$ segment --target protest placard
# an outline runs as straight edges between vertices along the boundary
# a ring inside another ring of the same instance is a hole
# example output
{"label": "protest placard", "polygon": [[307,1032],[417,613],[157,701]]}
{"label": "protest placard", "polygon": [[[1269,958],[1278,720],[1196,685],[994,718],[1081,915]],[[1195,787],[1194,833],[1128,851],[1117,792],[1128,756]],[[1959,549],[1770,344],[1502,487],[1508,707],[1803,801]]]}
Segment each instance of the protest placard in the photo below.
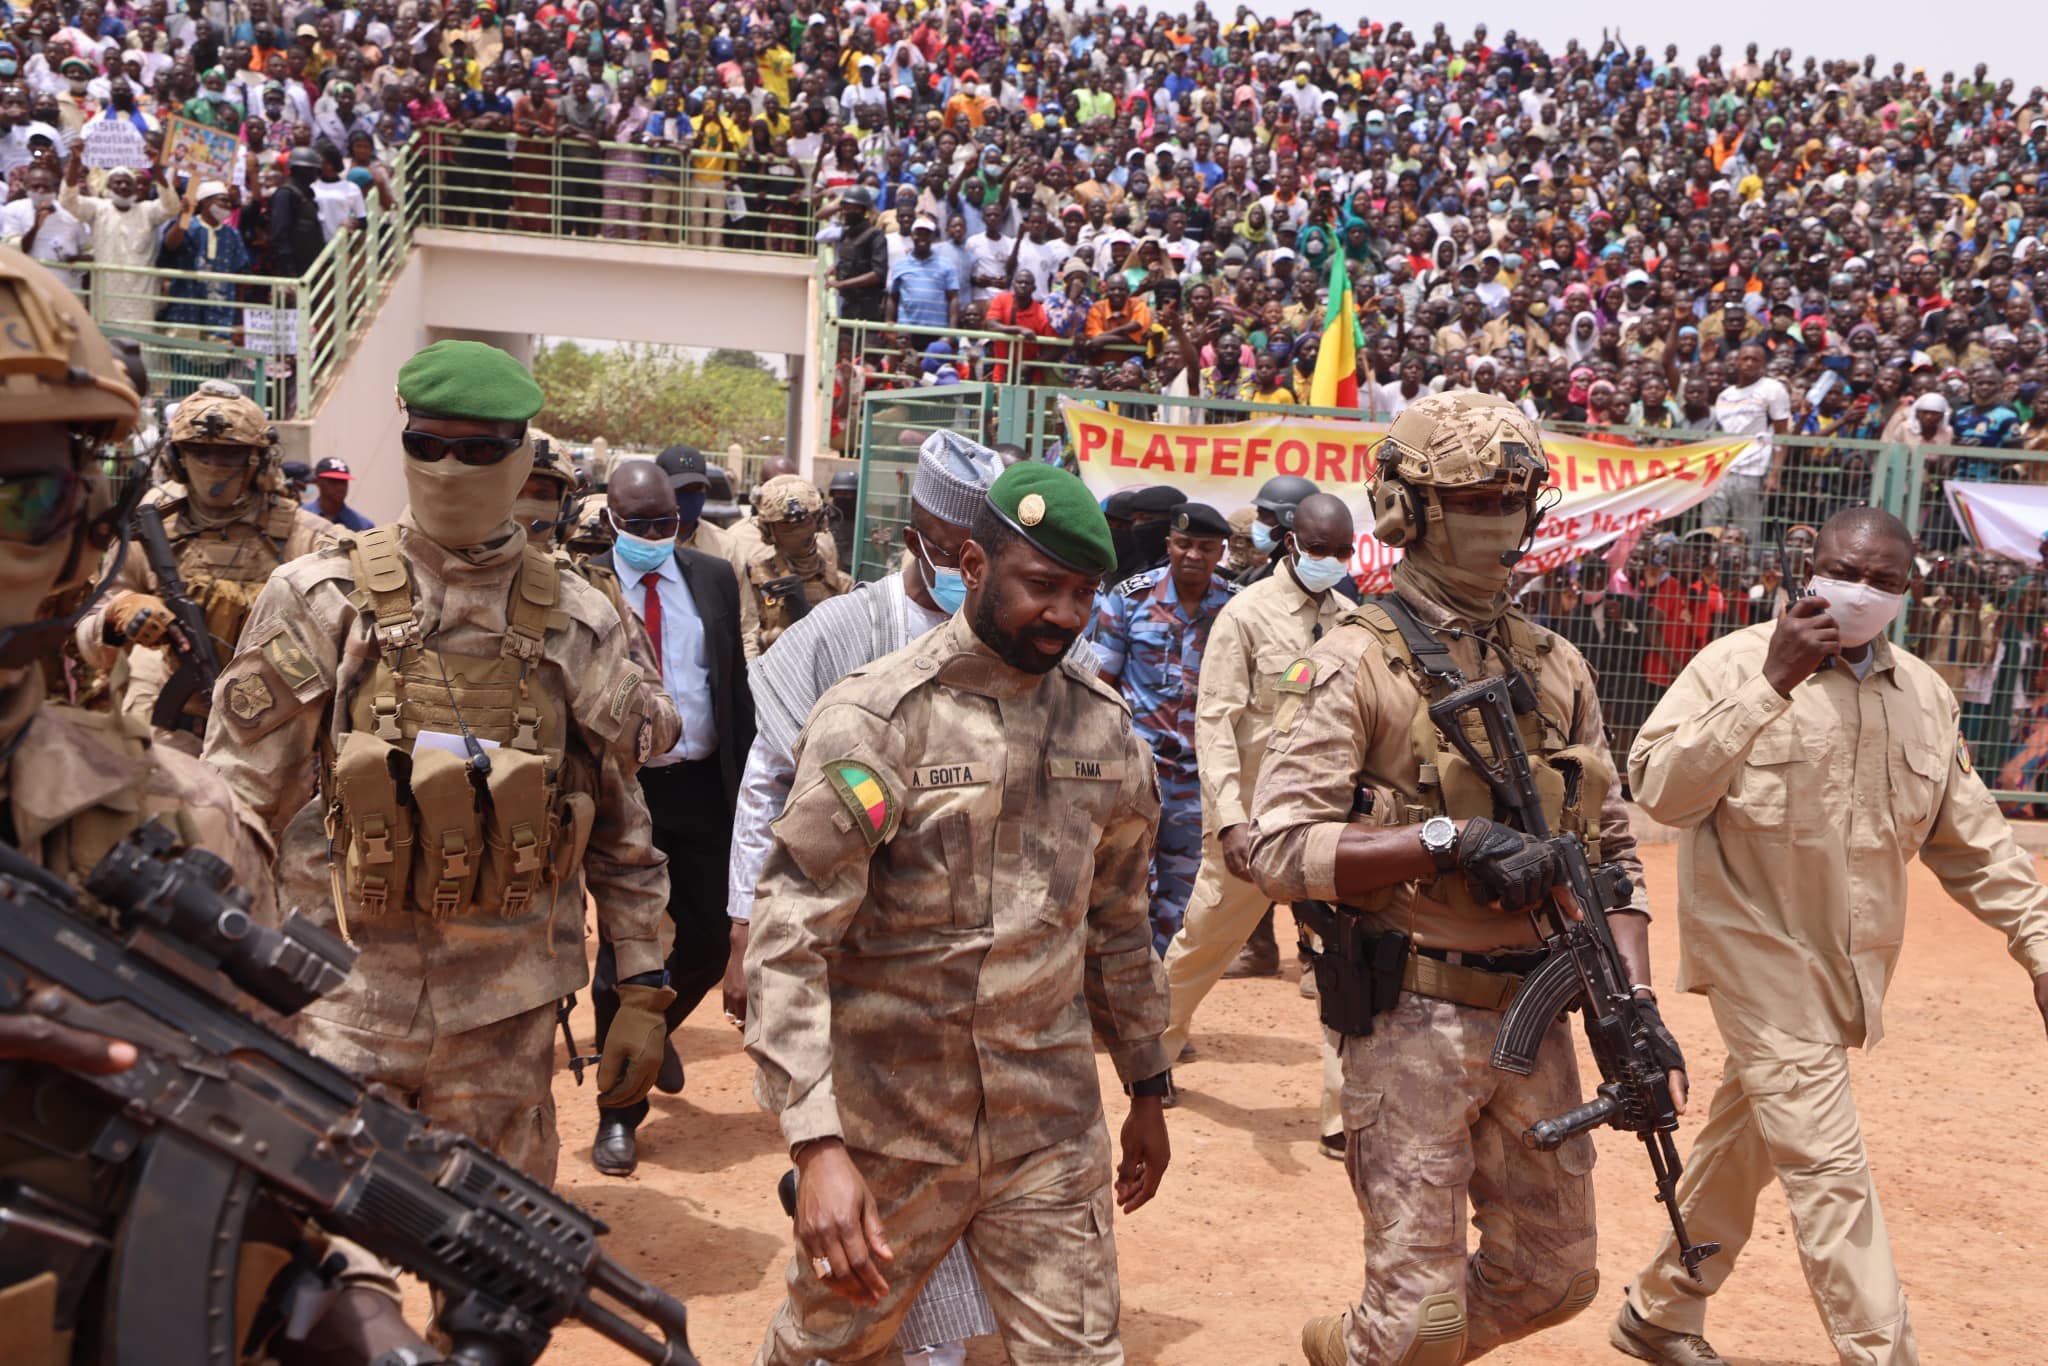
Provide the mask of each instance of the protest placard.
{"label": "protest placard", "polygon": [[80,134],[80,152],[84,165],[90,168],[145,170],[151,165],[143,132],[128,120],[108,116],[94,119],[83,127]]}
{"label": "protest placard", "polygon": [[234,183],[240,159],[239,147],[234,134],[172,115],[164,120],[163,165],[185,173],[201,181],[216,180],[225,183]]}

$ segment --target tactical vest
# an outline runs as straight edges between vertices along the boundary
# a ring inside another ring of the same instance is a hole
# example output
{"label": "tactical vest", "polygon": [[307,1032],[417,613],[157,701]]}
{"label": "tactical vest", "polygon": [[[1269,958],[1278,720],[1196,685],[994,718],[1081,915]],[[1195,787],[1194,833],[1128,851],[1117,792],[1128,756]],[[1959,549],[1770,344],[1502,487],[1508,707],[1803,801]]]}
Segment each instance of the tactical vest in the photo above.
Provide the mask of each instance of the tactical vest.
{"label": "tactical vest", "polygon": [[274,496],[256,519],[241,518],[214,529],[200,530],[188,515],[188,500],[179,500],[163,508],[185,588],[204,613],[219,656],[223,661],[231,657],[253,603],[272,573],[285,559],[285,548],[295,530],[298,507],[288,499]]}
{"label": "tactical vest", "polygon": [[[152,819],[161,819],[187,847],[208,847],[220,833],[200,828],[191,811],[169,793],[159,793],[148,783],[121,794],[118,801],[82,809],[43,836],[40,851],[26,851],[49,871],[75,885],[82,885],[86,876],[114,846]],[[153,730],[147,719],[119,713],[45,704],[40,720],[66,723],[92,734],[102,745],[130,760],[144,759],[151,749]],[[33,781],[35,776],[16,773],[14,778]]]}
{"label": "tactical vest", "polygon": [[[519,918],[544,886],[557,891],[578,865],[596,813],[594,797],[564,775],[567,711],[553,684],[536,686],[546,633],[568,623],[557,610],[560,567],[546,551],[529,543],[513,582],[502,649],[496,656],[464,655],[427,648],[416,617],[410,572],[391,527],[342,536],[356,588],[350,600],[373,624],[374,666],[346,700],[347,727],[338,741],[323,741],[326,815],[337,908],[355,907],[372,917],[408,910],[438,918]],[[464,732],[483,747],[487,773],[465,751]],[[423,730],[449,737],[445,749],[417,744]]]}
{"label": "tactical vest", "polygon": [[[762,592],[762,586],[793,573],[779,556],[752,559],[747,566],[749,584],[758,605],[760,649],[765,650],[798,619],[780,598],[772,599]],[[848,590],[851,581],[828,561],[816,576],[802,577],[802,589],[809,606],[813,607]]]}
{"label": "tactical vest", "polygon": [[[1442,671],[1451,665],[1439,641],[1424,658],[1382,601],[1367,601],[1347,613],[1340,624],[1361,625],[1375,637],[1388,668],[1418,689],[1418,701],[1409,723],[1411,748],[1418,767],[1414,788],[1396,784],[1400,804],[1389,824],[1417,824],[1440,814],[1457,821],[1480,817],[1507,822],[1508,813],[1498,808],[1486,779],[1439,733],[1428,706],[1454,690]],[[1537,707],[1515,718],[1546,818],[1555,833],[1571,832],[1579,835],[1591,863],[1600,862],[1601,812],[1615,775],[1610,762],[1593,747],[1571,742],[1572,718],[1559,714],[1537,685]],[[1503,645],[1514,667],[1536,686],[1558,638],[1540,633],[1518,614],[1502,617],[1497,645]],[[1418,894],[1469,915],[1486,912],[1470,893],[1463,874],[1455,871],[1417,885]],[[1496,759],[1480,718],[1467,714],[1468,738],[1489,763]],[[1399,886],[1382,889],[1360,905],[1365,910],[1384,910],[1394,899]]]}

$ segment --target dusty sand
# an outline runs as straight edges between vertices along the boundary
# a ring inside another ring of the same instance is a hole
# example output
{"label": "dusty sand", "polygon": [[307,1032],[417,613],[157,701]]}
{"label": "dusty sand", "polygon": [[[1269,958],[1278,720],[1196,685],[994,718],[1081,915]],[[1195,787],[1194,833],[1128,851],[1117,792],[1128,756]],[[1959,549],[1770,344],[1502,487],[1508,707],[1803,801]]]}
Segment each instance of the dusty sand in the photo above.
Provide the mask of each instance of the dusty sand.
{"label": "dusty sand", "polygon": [[[2048,1178],[2035,1137],[2048,1114],[2048,1047],[2024,977],[1996,934],[1975,922],[1915,865],[1907,952],[1886,1011],[1888,1038],[1872,1056],[1851,1055],[1859,1109],[1925,1361],[2039,1363],[2048,1253]],[[1118,1224],[1127,1359],[1164,1366],[1286,1366],[1297,1362],[1300,1322],[1355,1298],[1362,1272],[1358,1214],[1339,1166],[1316,1153],[1318,1068],[1313,1004],[1298,996],[1291,961],[1283,979],[1223,982],[1198,1015],[1193,1038],[1201,1057],[1178,1070],[1184,1100],[1169,1116],[1174,1161],[1159,1199]],[[751,1102],[751,1069],[712,998],[677,1036],[690,1080],[682,1097],[655,1096],[634,1179],[608,1180],[590,1168],[591,1091],[558,1074],[563,1190],[612,1223],[611,1252],[690,1304],[693,1345],[705,1366],[743,1366],[779,1300],[791,1233],[773,1191],[787,1160],[774,1126]],[[1733,1362],[1826,1363],[1834,1359],[1803,1281],[1781,1196],[1773,1189],[1760,1200],[1756,1237],[1709,1314],[1710,1340]],[[1624,1285],[1665,1227],[1637,1141],[1603,1129],[1597,1170],[1603,1287],[1595,1306],[1566,1326],[1493,1355],[1501,1363],[1619,1362],[1604,1336]],[[1665,914],[1653,932],[1658,977],[1671,1023],[1690,1053],[1698,1102],[1679,1139],[1687,1152],[1723,1059],[1704,1001],[1675,995],[1675,918]],[[631,1359],[585,1329],[562,1330],[543,1361],[574,1366]],[[1645,850],[1654,906],[1669,910],[1675,893],[1675,846]],[[972,1366],[1000,1366],[1002,1349],[986,1338],[968,1354]],[[1102,1074],[1113,1124],[1125,1110],[1106,1065]],[[589,1041],[588,1008],[579,1012],[578,1040]]]}

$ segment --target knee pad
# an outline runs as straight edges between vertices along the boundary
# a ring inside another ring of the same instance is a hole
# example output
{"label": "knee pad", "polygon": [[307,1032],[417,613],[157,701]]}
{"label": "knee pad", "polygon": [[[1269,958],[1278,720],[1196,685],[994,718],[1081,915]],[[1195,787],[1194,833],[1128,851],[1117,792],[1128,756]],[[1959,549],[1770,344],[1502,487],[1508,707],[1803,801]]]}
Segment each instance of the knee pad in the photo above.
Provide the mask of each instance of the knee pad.
{"label": "knee pad", "polygon": [[1529,1320],[1527,1327],[1530,1333],[1544,1330],[1567,1321],[1585,1309],[1597,1296],[1599,1285],[1599,1275],[1596,1269],[1586,1269],[1574,1275],[1567,1284],[1559,1303]]}
{"label": "knee pad", "polygon": [[1407,1350],[1400,1359],[1399,1366],[1458,1366],[1465,1360],[1467,1340],[1467,1320],[1461,1296],[1454,1291],[1424,1297],[1418,1302],[1414,1315],[1414,1335]]}

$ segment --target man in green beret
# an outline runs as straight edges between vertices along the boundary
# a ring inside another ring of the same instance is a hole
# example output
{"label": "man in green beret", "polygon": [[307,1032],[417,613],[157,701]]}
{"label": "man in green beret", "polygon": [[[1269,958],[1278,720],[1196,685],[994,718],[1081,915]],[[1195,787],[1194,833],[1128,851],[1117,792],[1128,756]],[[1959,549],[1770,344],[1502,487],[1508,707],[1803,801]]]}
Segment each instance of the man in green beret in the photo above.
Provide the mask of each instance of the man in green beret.
{"label": "man in green beret", "polygon": [[415,355],[398,375],[409,504],[394,526],[353,533],[276,571],[263,589],[217,686],[205,757],[279,836],[281,904],[299,907],[353,943],[361,953],[347,982],[296,1019],[308,1046],[496,1150],[544,1183],[553,1180],[558,1149],[550,1089],[555,1003],[587,980],[583,927],[586,889],[616,956],[621,1008],[608,1033],[598,1075],[599,1105],[629,1106],[651,1088],[663,1057],[668,876],[635,775],[655,732],[619,617],[602,594],[530,542],[511,512],[534,459],[526,425],[544,403],[540,387],[512,356],[479,342],[442,341]]}
{"label": "man in green beret", "polygon": [[[756,1095],[777,1112],[799,1174],[795,1230],[800,1246],[756,1366],[882,1360],[917,1289],[954,1243],[965,1239],[1012,1359],[1121,1364],[1111,1199],[1129,1214],[1155,1194],[1170,1156],[1164,1119],[1166,990],[1147,922],[1145,877],[1159,807],[1152,763],[1116,693],[1068,655],[1116,558],[1104,515],[1077,477],[1044,465],[1018,464],[995,480],[959,554],[966,602],[946,624],[841,680],[821,696],[797,745],[791,791],[759,882],[746,958],[749,999],[746,1042],[759,1067]],[[1114,1173],[1090,1038],[1090,1021],[1132,1097]]]}

